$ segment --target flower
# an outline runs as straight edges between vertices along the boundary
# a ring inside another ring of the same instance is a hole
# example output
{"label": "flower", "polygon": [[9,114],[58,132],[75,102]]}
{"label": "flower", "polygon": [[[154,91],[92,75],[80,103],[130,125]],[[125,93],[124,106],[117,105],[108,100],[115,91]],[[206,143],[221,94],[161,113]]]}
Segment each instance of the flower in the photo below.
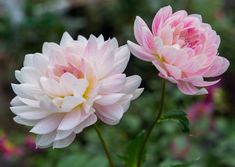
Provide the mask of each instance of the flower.
{"label": "flower", "polygon": [[68,33],[64,33],[59,46],[57,43],[44,43],[41,53],[29,54],[25,56],[24,66],[20,71],[16,70],[15,75],[20,84],[12,84],[12,87],[17,96],[11,101],[11,109],[13,113],[17,115],[14,119],[17,123],[33,127],[30,132],[37,134],[36,143],[37,147],[42,148],[53,146],[53,148],[62,148],[70,145],[75,138],[76,134],[80,133],[83,129],[93,124],[97,121],[97,117],[106,124],[113,125],[117,124],[127,110],[131,101],[135,99],[142,93],[143,89],[138,88],[141,82],[141,78],[136,75],[128,77],[123,73],[129,60],[130,53],[126,45],[119,47],[115,38],[104,41],[102,34],[97,38],[92,34],[88,40],[82,36],[78,36],[78,40],[73,40]]}
{"label": "flower", "polygon": [[39,153],[42,151],[42,150],[36,147],[35,140],[34,136],[29,135],[25,137],[24,142],[25,145],[28,150],[32,152]]}
{"label": "flower", "polygon": [[19,147],[15,145],[9,141],[6,135],[0,134],[0,153],[4,154],[3,155],[3,158],[7,160],[11,158],[12,157],[18,157],[23,155],[23,150]]}
{"label": "flower", "polygon": [[214,109],[214,103],[212,102],[201,101],[196,103],[195,103],[191,106],[188,108],[187,114],[188,112],[188,117],[191,123],[195,123],[197,121],[201,119],[199,118],[207,117],[205,118],[210,118],[210,114],[211,116]]}
{"label": "flower", "polygon": [[183,10],[173,13],[171,7],[167,6],[158,11],[152,23],[152,33],[145,22],[141,18],[137,16],[134,25],[134,34],[139,45],[138,45],[128,40],[128,45],[131,52],[137,57],[142,60],[152,62],[159,72],[159,76],[176,84],[182,93],[190,95],[196,95],[205,94],[208,92],[204,87],[216,84],[220,80],[212,81],[206,81],[205,78],[218,76],[224,73],[227,69],[229,65],[229,62],[226,58],[218,56],[218,49],[220,42],[220,38],[209,24],[203,23],[200,15],[195,14],[189,15]]}

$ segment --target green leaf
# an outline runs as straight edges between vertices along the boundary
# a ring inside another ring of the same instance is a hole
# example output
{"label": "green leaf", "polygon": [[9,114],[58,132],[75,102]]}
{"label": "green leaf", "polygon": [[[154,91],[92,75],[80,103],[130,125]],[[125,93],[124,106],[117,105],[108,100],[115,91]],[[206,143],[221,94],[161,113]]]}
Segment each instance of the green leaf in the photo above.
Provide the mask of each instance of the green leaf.
{"label": "green leaf", "polygon": [[181,164],[173,165],[170,167],[189,167],[194,164],[194,163],[200,159],[200,157],[196,158],[195,160]]}
{"label": "green leaf", "polygon": [[[145,136],[146,132],[144,131],[143,131],[139,133],[136,138],[129,142],[123,155],[124,156],[118,156],[124,161],[125,167],[135,167],[137,166],[137,162],[141,146],[142,146]],[[141,160],[141,163],[143,163],[146,157],[146,150],[144,150],[143,156]]]}
{"label": "green leaf", "polygon": [[187,162],[181,162],[177,160],[173,160],[167,159],[163,162],[161,163],[160,167],[190,167],[198,161],[199,161],[200,157],[199,157],[194,160]]}
{"label": "green leaf", "polygon": [[102,156],[92,156],[82,153],[84,154],[75,154],[67,156],[60,160],[60,161],[57,166],[58,167],[89,167],[93,167],[98,165],[98,167],[106,167],[107,165],[107,160]]}
{"label": "green leaf", "polygon": [[177,121],[181,124],[182,128],[182,131],[186,133],[189,133],[190,131],[189,126],[189,122],[187,116],[187,115],[184,111],[180,110],[175,110],[173,111],[165,112],[160,120],[160,121],[171,120]]}

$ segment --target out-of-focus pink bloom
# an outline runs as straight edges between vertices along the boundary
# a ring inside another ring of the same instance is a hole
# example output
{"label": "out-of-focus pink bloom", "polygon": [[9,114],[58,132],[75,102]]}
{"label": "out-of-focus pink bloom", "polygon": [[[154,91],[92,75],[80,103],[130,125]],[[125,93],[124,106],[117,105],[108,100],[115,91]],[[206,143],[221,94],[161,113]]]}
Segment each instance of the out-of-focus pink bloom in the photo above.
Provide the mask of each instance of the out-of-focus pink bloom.
{"label": "out-of-focus pink bloom", "polygon": [[152,62],[154,66],[158,69],[160,77],[164,78],[176,84],[182,93],[190,95],[195,95],[206,94],[207,91],[204,87],[216,84],[220,80],[212,81],[205,81],[204,78],[219,76],[225,72],[229,66],[229,62],[226,58],[218,56],[218,49],[220,42],[220,38],[209,24],[203,23],[201,16],[196,14],[188,15],[186,11],[182,10],[172,13],[172,8],[168,6],[158,10],[152,24],[152,30],[151,32],[146,23],[137,15],[134,25],[134,31],[135,37],[139,45],[138,45],[128,40],[128,45],[132,53],[141,60]]}
{"label": "out-of-focus pink bloom", "polygon": [[202,100],[198,102],[193,104],[193,105],[189,107],[187,111],[188,115],[188,117],[191,123],[194,123],[201,118],[206,117],[208,117],[209,120],[211,115],[214,110],[214,97],[217,90],[219,89],[219,85],[217,83],[216,85],[210,86],[208,88],[208,93]]}
{"label": "out-of-focus pink bloom", "polygon": [[197,103],[196,103],[191,106],[188,110],[187,113],[188,113],[188,117],[191,123],[193,123],[201,118],[206,117],[208,117],[212,113],[214,109],[214,105],[213,102],[206,102],[202,101]]}
{"label": "out-of-focus pink bloom", "polygon": [[9,141],[5,135],[1,135],[3,136],[0,136],[0,151],[3,155],[4,159],[8,159],[12,157],[20,156],[24,153],[23,152],[21,148],[16,146]]}
{"label": "out-of-focus pink bloom", "polygon": [[36,148],[35,139],[33,136],[30,135],[26,137],[25,140],[25,144],[28,149],[34,152],[38,152],[41,150],[38,148]]}
{"label": "out-of-focus pink bloom", "polygon": [[14,119],[17,123],[25,125],[32,126],[31,132],[37,134],[36,143],[37,147],[43,148],[51,146],[54,148],[62,148],[71,144],[75,138],[76,134],[80,133],[83,129],[93,124],[97,121],[97,117],[105,123],[112,125],[117,124],[129,107],[131,101],[135,99],[142,93],[143,89],[139,89],[141,78],[136,75],[128,77],[123,73],[128,63],[130,54],[127,45],[119,47],[115,38],[105,41],[102,35],[97,38],[92,35],[87,39],[79,35],[77,40],[73,40],[69,33],[64,33],[59,46],[57,43],[44,43],[41,53],[29,54],[25,56],[24,67],[20,70],[15,72],[16,77],[20,84],[12,84],[12,87],[17,96],[11,101],[11,109],[13,113],[17,115]]}

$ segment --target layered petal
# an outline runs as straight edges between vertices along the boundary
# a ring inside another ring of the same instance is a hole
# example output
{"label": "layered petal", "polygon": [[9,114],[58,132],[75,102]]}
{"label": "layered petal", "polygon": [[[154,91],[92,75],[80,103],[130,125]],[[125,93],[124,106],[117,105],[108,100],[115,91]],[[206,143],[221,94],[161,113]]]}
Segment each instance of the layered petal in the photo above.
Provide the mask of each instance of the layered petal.
{"label": "layered petal", "polygon": [[78,40],[74,40],[66,31],[63,35],[59,45],[51,42],[43,44],[42,53],[29,54],[25,56],[24,67],[20,70],[15,70],[15,76],[20,84],[12,84],[12,88],[17,96],[12,99],[10,109],[15,114],[14,121],[20,124],[28,126],[32,126],[31,132],[37,135],[36,144],[37,148],[44,148],[52,146],[54,148],[63,148],[69,146],[73,141],[78,133],[82,132],[86,128],[94,124],[98,118],[105,123],[112,125],[116,124],[121,120],[123,113],[127,111],[132,100],[138,97],[144,90],[139,88],[141,80],[139,76],[126,77],[123,73],[127,65],[130,58],[130,52],[127,45],[119,47],[116,38],[109,39],[105,41],[101,34],[97,39],[94,35],[90,35],[89,40],[82,36],[78,36]]}

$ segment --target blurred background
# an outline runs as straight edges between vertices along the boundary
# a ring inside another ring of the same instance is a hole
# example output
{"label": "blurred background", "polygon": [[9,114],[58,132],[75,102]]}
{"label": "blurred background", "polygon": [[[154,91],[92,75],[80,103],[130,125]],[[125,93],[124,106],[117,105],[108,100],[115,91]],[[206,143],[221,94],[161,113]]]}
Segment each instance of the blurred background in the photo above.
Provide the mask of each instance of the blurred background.
{"label": "blurred background", "polygon": [[[222,80],[218,85],[210,87],[208,95],[195,97],[182,95],[173,84],[168,83],[165,110],[182,109],[187,112],[190,124],[190,134],[184,134],[177,123],[163,122],[155,129],[148,146],[147,161],[143,167],[169,167],[180,162],[186,162],[194,167],[235,167],[235,61],[235,0],[230,0],[0,0],[0,167],[108,167],[107,162],[95,131],[92,127],[88,128],[79,135],[72,145],[64,149],[54,149],[50,148],[42,150],[35,148],[34,141],[35,137],[28,132],[30,128],[16,124],[12,119],[14,115],[9,111],[9,102],[14,96],[9,83],[16,82],[13,70],[21,68],[25,53],[41,52],[42,45],[44,41],[59,42],[64,31],[68,31],[75,39],[79,33],[89,38],[89,34],[103,34],[106,39],[110,37],[117,37],[120,45],[125,44],[128,39],[134,41],[133,30],[133,23],[136,15],[141,16],[150,25],[155,14],[162,6],[171,5],[175,11],[181,9],[187,10],[190,14],[195,13],[201,14],[204,22],[211,24],[221,37],[220,54],[229,59],[231,65],[228,71],[222,76]],[[103,133],[113,155],[117,167],[129,167],[122,158],[129,150],[125,148],[129,140],[133,139],[140,130],[148,127],[156,112],[160,99],[161,82],[154,67],[150,64],[137,59],[133,56],[126,71],[128,75],[139,74],[143,79],[142,86],[145,87],[145,92],[138,100],[134,101],[119,125],[112,127],[100,124]]]}

